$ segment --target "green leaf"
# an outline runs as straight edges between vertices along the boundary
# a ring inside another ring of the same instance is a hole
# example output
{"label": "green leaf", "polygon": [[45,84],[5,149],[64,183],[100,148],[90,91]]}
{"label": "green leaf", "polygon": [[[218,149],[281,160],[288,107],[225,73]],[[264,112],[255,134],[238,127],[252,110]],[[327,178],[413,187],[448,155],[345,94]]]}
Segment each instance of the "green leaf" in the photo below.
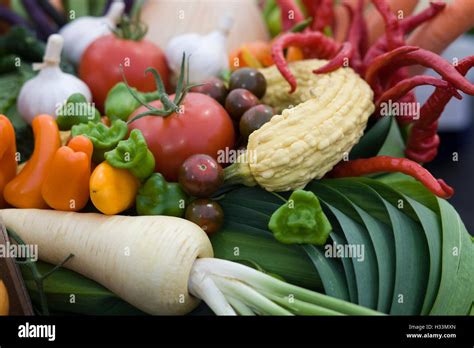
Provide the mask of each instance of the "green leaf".
{"label": "green leaf", "polygon": [[474,249],[470,236],[456,211],[447,201],[437,198],[438,201],[443,233],[442,270],[441,281],[439,291],[430,315],[468,315],[474,299]]}
{"label": "green leaf", "polygon": [[383,145],[378,151],[377,155],[381,156],[382,155],[386,156],[401,157],[405,157],[404,153],[405,147],[405,143],[404,141],[398,125],[396,121],[395,117],[390,117],[391,123],[389,131]]}
{"label": "green leaf", "polygon": [[243,259],[252,261],[258,264],[269,273],[273,273],[282,277],[289,282],[313,290],[321,291],[323,288],[320,278],[311,261],[301,247],[294,245],[288,245],[282,244],[276,241],[272,233],[267,230],[261,230],[245,224],[245,220],[240,223],[231,218],[226,217],[226,221],[222,229],[210,238],[214,249],[215,257],[233,261]]}
{"label": "green leaf", "polygon": [[382,147],[391,127],[391,117],[383,117],[376,122],[369,130],[367,130],[359,142],[352,149],[350,153],[350,159],[364,158],[368,158],[376,156],[380,148]]}
{"label": "green leaf", "polygon": [[[390,309],[391,300],[393,292],[393,287],[395,275],[395,250],[393,234],[389,227],[371,216],[347,198],[347,190],[344,190],[345,195],[339,191],[337,187],[331,187],[326,185],[322,182],[313,182],[309,187],[321,197],[355,220],[364,225],[366,230],[370,236],[377,264],[378,281],[377,310],[387,313]],[[363,195],[361,199],[368,200],[371,196]],[[376,200],[372,202],[376,205],[380,202]],[[356,189],[353,194],[357,195]]]}
{"label": "green leaf", "polygon": [[358,297],[358,304],[373,309],[377,308],[378,284],[378,272],[374,250],[368,233],[363,226],[353,220],[336,208],[323,200],[322,201],[335,216],[347,241],[348,245],[357,248],[364,248],[364,256],[362,261],[355,256],[351,258],[355,272]]}
{"label": "green leaf", "polygon": [[[343,266],[349,293],[350,302],[354,303],[358,303],[358,294],[356,278],[354,267],[352,261],[347,257],[340,257]],[[330,235],[334,246],[340,245],[343,246],[348,244],[340,227],[336,219],[330,214],[328,214],[328,217],[334,230]]]}
{"label": "green leaf", "polygon": [[319,274],[324,287],[325,293],[330,296],[348,301],[349,301],[349,295],[347,283],[344,277],[343,265],[338,260],[324,257],[324,251],[322,247],[317,247],[313,245],[304,245],[303,248],[306,252],[313,263]]}
{"label": "green leaf", "polygon": [[[72,271],[62,268],[44,280],[44,290],[47,296],[48,305],[52,313],[86,314],[89,315],[144,315],[144,313],[122,300],[116,295],[97,283]],[[22,274],[27,288],[34,303],[37,304],[39,299],[39,294],[31,273],[26,266],[21,265]],[[44,262],[38,261],[37,266],[41,274],[45,274],[55,266]]]}

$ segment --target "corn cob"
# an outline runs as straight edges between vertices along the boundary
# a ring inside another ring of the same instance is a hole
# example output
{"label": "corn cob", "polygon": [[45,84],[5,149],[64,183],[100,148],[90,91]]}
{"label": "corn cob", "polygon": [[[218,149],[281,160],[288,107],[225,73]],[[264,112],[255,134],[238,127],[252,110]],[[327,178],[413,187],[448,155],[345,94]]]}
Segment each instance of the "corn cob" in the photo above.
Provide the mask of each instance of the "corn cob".
{"label": "corn cob", "polygon": [[283,110],[280,115],[275,115],[270,121],[250,135],[246,153],[225,171],[227,183],[241,183],[248,186],[259,185],[269,191],[285,191],[303,188],[311,180],[321,178],[350,151],[363,135],[368,119],[374,110],[373,93],[367,83],[350,68],[342,68],[330,73],[322,75],[313,74],[312,70],[326,64],[325,60],[308,60],[291,63],[290,68],[298,81],[298,89],[292,94],[288,94],[288,85],[274,66],[261,70],[267,80],[268,88],[263,102]]}

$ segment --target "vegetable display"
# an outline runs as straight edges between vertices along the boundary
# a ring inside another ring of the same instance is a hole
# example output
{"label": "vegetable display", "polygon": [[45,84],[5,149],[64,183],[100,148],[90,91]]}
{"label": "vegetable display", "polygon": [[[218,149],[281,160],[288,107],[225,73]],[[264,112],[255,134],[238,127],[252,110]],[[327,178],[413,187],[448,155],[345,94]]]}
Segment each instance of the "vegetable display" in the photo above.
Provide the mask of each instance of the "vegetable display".
{"label": "vegetable display", "polygon": [[[39,260],[29,252],[17,260],[37,314],[185,315],[189,314],[248,315],[473,315],[474,301],[474,240],[449,200],[455,193],[453,188],[422,165],[435,160],[440,146],[439,119],[450,100],[474,94],[474,85],[467,76],[474,62],[474,56],[447,61],[407,36],[421,26],[446,16],[455,5],[433,2],[419,13],[406,15],[389,0],[360,0],[336,2],[332,0],[268,0],[258,2],[272,38],[234,44],[233,14],[221,13],[221,23],[215,31],[189,29],[187,15],[178,14],[185,27],[161,47],[156,46],[157,39],[139,19],[144,1],[115,0],[54,2],[21,0],[0,6],[0,194],[0,224],[14,244],[38,246]],[[15,312],[4,284],[0,279],[0,316]],[[434,91],[424,104],[418,103],[413,89],[429,85]],[[433,69],[437,77],[416,73],[416,66]],[[372,20],[380,25],[378,38]],[[68,299],[73,293],[78,303]]]}

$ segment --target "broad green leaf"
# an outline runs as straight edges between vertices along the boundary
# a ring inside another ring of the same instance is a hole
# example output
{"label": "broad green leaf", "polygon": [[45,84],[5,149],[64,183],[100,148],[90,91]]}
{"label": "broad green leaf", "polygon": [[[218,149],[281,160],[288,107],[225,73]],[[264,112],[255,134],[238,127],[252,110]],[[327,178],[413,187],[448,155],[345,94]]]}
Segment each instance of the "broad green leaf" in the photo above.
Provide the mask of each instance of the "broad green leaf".
{"label": "broad green leaf", "polygon": [[357,248],[364,248],[363,252],[364,254],[361,259],[355,256],[351,258],[355,272],[358,295],[358,304],[366,307],[375,309],[377,307],[378,285],[378,272],[374,250],[368,234],[364,227],[353,220],[336,208],[329,204],[325,201],[321,200],[334,215],[339,223],[349,246]]}
{"label": "broad green leaf", "polygon": [[[61,268],[54,273],[44,281],[44,289],[47,299],[50,312],[55,313],[83,314],[92,315],[144,315],[144,313],[122,300],[116,295],[96,282],[64,268]],[[21,270],[25,283],[33,302],[37,304],[39,301],[39,295],[37,287],[33,279],[31,272],[26,266],[22,265]],[[53,265],[44,262],[38,261],[37,266],[40,273],[45,274],[53,268]]]}
{"label": "broad green leaf", "polygon": [[301,247],[293,245],[287,245],[277,242],[269,230],[261,230],[232,220],[232,218],[227,218],[224,227],[217,233],[210,238],[214,249],[215,257],[230,260],[249,260],[258,264],[267,271],[279,275],[289,282],[313,290],[321,291],[323,288],[320,278],[311,261]]}
{"label": "broad green leaf", "polygon": [[377,155],[391,156],[396,157],[405,157],[404,152],[405,147],[405,143],[402,136],[395,117],[390,117],[391,123],[389,131],[382,146],[378,151]]}
{"label": "broad green leaf", "polygon": [[[354,303],[358,303],[358,296],[357,285],[354,267],[352,262],[350,258],[346,257],[341,257],[340,259],[342,263],[344,271],[349,294],[350,302]],[[332,214],[327,214],[332,226],[334,230],[330,235],[334,246],[341,245],[343,246],[348,244],[340,227],[337,221]]]}
{"label": "broad green leaf", "polygon": [[377,155],[378,151],[382,146],[389,132],[391,125],[391,118],[387,117],[380,118],[369,130],[368,129],[358,143],[353,147],[350,153],[350,159],[365,158],[369,158]]}
{"label": "broad green leaf", "polygon": [[430,314],[435,315],[468,315],[474,299],[474,249],[470,236],[456,211],[447,201],[438,198],[439,210],[442,223],[443,239],[442,262],[442,271],[440,287],[433,307]]}
{"label": "broad green leaf", "polygon": [[[385,313],[389,313],[393,291],[393,287],[395,275],[395,250],[393,234],[389,226],[372,217],[349,199],[347,195],[343,195],[348,191],[340,192],[336,184],[332,187],[320,182],[308,186],[327,200],[330,200],[332,204],[349,216],[364,225],[370,236],[374,251],[377,263],[378,281],[378,295],[377,310]],[[369,195],[364,195],[359,198],[364,200],[371,199]],[[375,205],[379,204],[378,198],[374,199],[372,198]]]}
{"label": "broad green leaf", "polygon": [[304,245],[302,246],[313,263],[319,274],[326,294],[330,296],[349,301],[349,295],[347,283],[344,274],[343,266],[339,260],[325,257],[323,248],[310,245]]}

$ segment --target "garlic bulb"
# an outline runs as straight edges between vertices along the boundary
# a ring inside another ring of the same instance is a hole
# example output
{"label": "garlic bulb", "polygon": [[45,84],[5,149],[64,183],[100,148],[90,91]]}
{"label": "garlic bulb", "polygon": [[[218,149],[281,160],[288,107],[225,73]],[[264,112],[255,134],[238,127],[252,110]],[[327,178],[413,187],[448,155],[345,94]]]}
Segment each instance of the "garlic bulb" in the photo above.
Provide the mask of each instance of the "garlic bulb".
{"label": "garlic bulb", "polygon": [[75,64],[79,64],[83,53],[90,44],[98,38],[111,32],[116,26],[124,12],[125,6],[123,0],[115,0],[107,13],[104,17],[96,17],[86,16],[78,18],[64,26],[59,33],[65,39],[64,48],[65,56]]}
{"label": "garlic bulb", "polygon": [[76,77],[72,75],[62,72],[59,66],[64,39],[59,34],[53,34],[48,39],[45,55],[43,59],[43,63],[33,65],[34,70],[40,70],[39,74],[25,83],[20,92],[17,102],[17,108],[20,114],[27,122],[31,124],[33,118],[40,114],[47,114],[56,117],[56,113],[59,107],[64,104],[68,97],[75,93],[80,93],[85,96],[88,102],[92,100],[91,92],[86,84]]}
{"label": "garlic bulb", "polygon": [[223,70],[228,68],[227,41],[228,34],[233,21],[230,16],[224,16],[220,24],[219,29],[206,35],[202,35],[194,33],[183,34],[172,39],[167,46],[165,52],[169,65],[175,76],[179,75],[183,52],[190,58],[189,64],[190,64],[189,78],[192,83],[200,82],[212,76],[216,76]]}

